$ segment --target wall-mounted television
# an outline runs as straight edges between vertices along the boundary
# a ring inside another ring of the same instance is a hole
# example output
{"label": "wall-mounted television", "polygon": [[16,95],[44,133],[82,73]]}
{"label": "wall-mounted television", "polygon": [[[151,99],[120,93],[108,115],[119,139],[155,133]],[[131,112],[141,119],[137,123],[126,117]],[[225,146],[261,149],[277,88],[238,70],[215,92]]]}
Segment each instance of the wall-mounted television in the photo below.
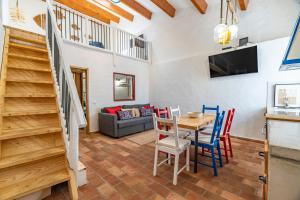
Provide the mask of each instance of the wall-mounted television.
{"label": "wall-mounted television", "polygon": [[258,72],[257,48],[257,47],[258,46],[250,46],[252,47],[248,47],[232,51],[225,52],[220,54],[209,56],[209,58],[210,74],[211,78],[226,76],[237,75],[241,74],[256,73]]}

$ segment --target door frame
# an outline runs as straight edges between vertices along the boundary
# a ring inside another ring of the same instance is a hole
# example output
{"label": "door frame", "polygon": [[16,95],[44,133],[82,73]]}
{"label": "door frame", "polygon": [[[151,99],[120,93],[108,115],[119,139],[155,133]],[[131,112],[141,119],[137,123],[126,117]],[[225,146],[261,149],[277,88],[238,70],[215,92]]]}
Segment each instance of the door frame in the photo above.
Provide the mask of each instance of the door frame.
{"label": "door frame", "polygon": [[86,75],[86,94],[87,92],[86,97],[86,121],[87,119],[86,133],[90,133],[90,120],[89,103],[89,69],[85,67],[81,67],[73,65],[71,65],[71,70],[72,74],[74,72],[84,73],[85,71]]}

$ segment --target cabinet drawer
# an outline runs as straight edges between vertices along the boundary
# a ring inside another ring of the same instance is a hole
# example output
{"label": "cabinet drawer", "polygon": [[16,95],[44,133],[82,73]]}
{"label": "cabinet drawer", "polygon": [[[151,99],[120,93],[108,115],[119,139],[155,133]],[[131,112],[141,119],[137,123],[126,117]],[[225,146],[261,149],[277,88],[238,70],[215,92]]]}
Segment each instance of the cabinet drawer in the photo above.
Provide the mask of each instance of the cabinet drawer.
{"label": "cabinet drawer", "polygon": [[277,146],[289,148],[294,149],[300,149],[300,123],[294,122],[284,121],[268,120],[268,136],[269,144],[272,146]]}
{"label": "cabinet drawer", "polygon": [[268,180],[268,195],[270,200],[299,200],[300,198],[300,162],[294,161],[293,160],[270,156]]}

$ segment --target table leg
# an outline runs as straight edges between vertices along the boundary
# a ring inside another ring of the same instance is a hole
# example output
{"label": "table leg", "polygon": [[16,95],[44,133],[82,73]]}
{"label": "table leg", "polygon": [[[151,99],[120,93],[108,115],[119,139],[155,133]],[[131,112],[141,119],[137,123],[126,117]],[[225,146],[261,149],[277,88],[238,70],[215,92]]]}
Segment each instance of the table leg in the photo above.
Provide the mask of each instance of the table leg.
{"label": "table leg", "polygon": [[198,157],[198,130],[196,130],[195,133],[195,142],[194,157],[194,173],[197,173]]}

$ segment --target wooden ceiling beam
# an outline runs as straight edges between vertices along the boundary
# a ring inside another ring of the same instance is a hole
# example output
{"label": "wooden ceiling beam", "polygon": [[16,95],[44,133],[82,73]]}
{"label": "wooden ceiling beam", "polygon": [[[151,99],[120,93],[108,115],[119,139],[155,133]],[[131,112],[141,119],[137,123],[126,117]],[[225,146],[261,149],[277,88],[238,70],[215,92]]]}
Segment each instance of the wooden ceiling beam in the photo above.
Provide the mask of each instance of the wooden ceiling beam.
{"label": "wooden ceiling beam", "polygon": [[121,0],[121,4],[122,3],[134,10],[146,18],[150,20],[151,20],[152,14],[152,12],[139,3],[135,0]]}
{"label": "wooden ceiling beam", "polygon": [[206,1],[207,0],[191,0],[194,5],[199,11],[201,14],[205,14],[207,9],[208,5]]}
{"label": "wooden ceiling beam", "polygon": [[167,14],[171,17],[174,17],[176,12],[176,9],[166,0],[151,0],[152,2],[160,8]]}
{"label": "wooden ceiling beam", "polygon": [[[117,23],[119,23],[120,19],[120,18],[107,11],[102,8],[99,7],[93,3],[90,2],[86,0],[76,0],[77,3],[97,13]],[[73,1],[75,0],[71,0]]]}
{"label": "wooden ceiling beam", "polygon": [[96,3],[104,7],[126,19],[130,21],[133,21],[134,17],[134,15],[133,15],[120,7],[113,3],[109,0],[92,0]]}
{"label": "wooden ceiling beam", "polygon": [[249,4],[249,0],[238,0],[239,4],[241,10],[243,11],[247,10],[248,4]]}
{"label": "wooden ceiling beam", "polygon": [[110,19],[107,18],[82,5],[78,4],[76,0],[57,0],[55,1],[66,6],[83,14],[96,19],[103,22],[107,24],[110,24]]}

